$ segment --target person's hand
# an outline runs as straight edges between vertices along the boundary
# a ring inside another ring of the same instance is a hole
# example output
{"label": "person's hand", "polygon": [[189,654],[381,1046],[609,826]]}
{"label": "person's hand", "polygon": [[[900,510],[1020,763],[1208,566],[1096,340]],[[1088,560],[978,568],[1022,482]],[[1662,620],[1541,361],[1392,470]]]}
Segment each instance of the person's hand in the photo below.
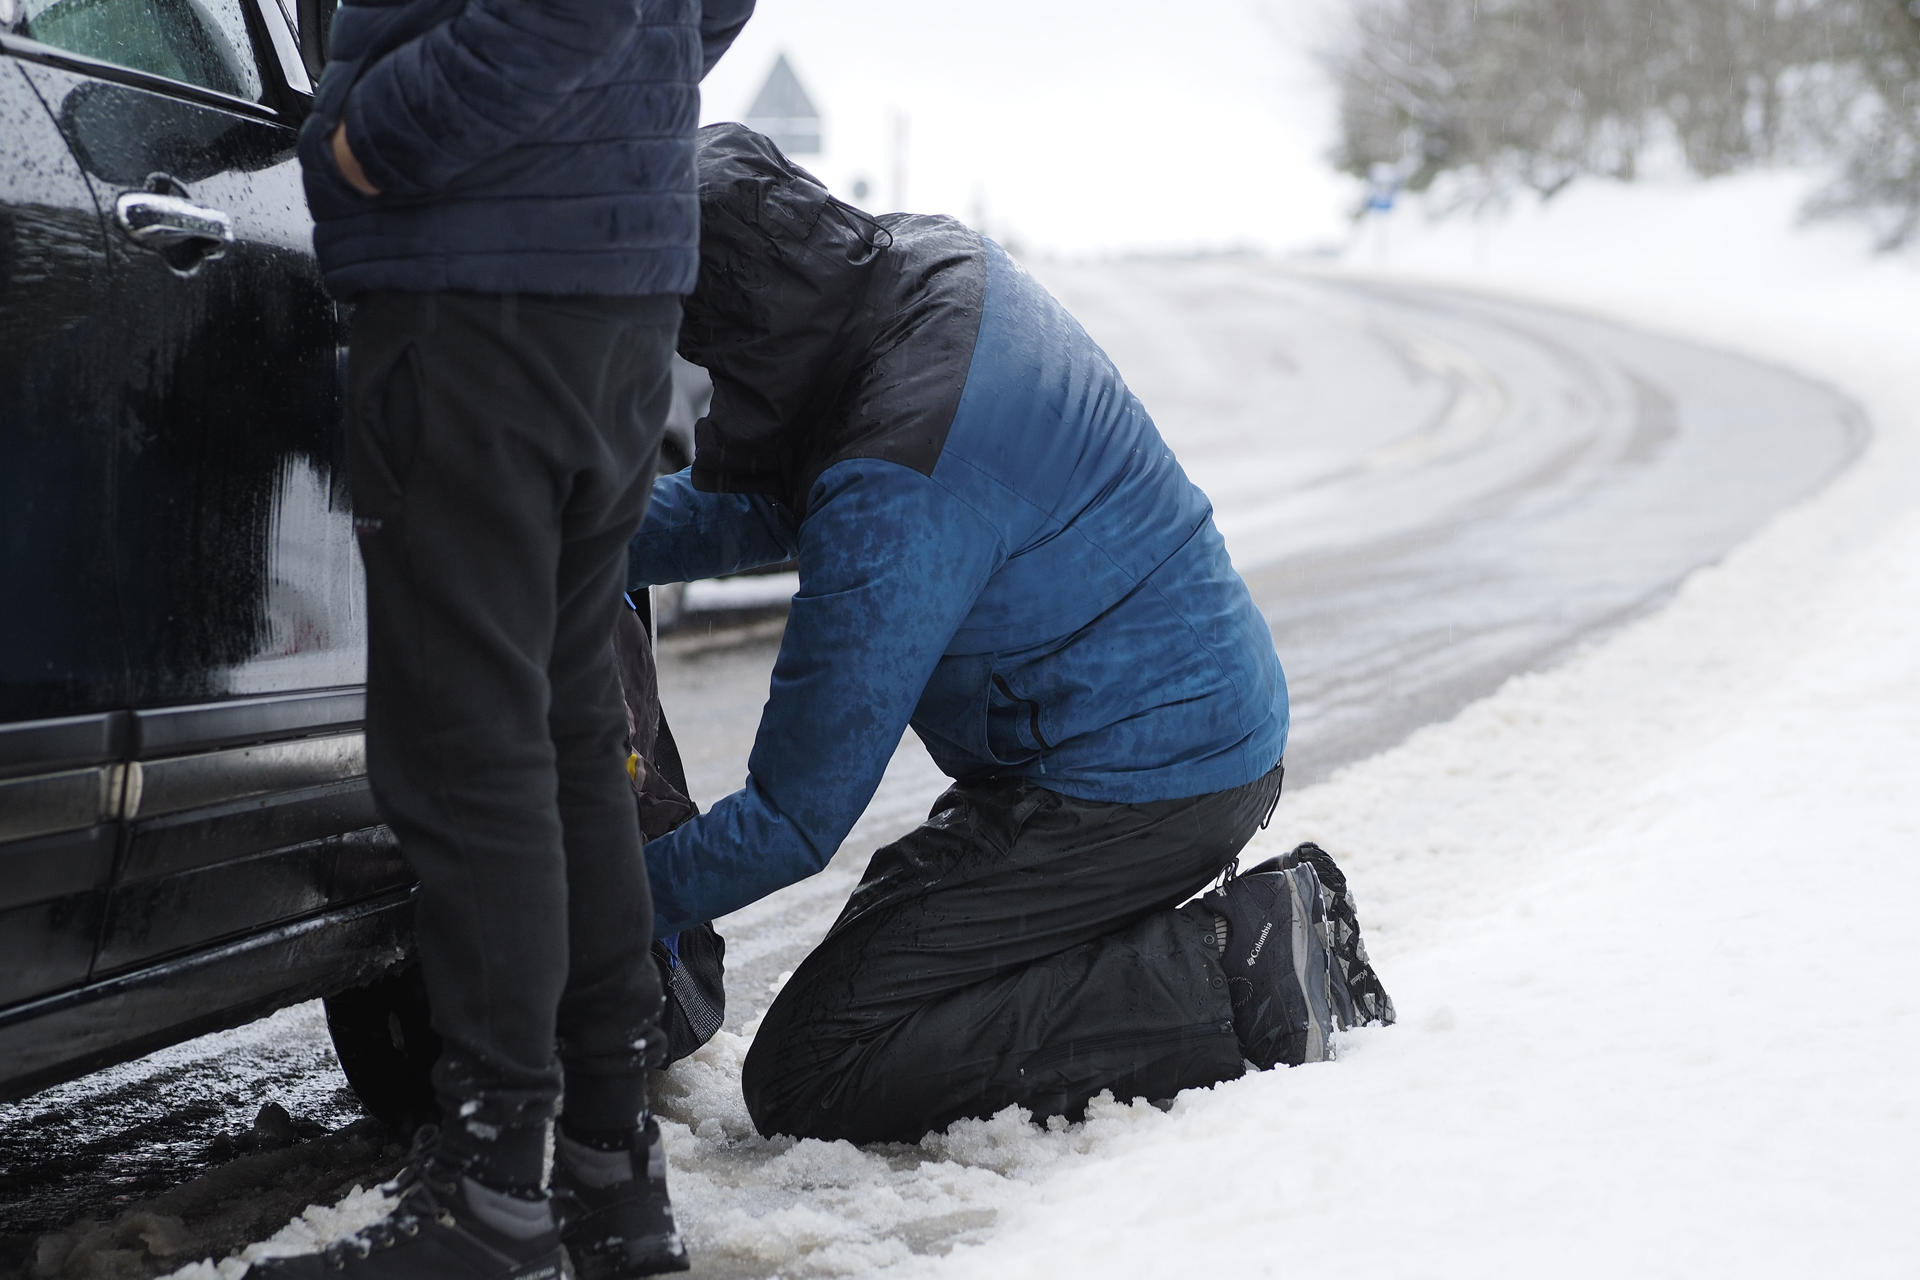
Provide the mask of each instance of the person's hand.
{"label": "person's hand", "polygon": [[344,122],[337,125],[331,136],[331,151],[337,167],[341,174],[353,188],[367,196],[376,196],[380,191],[369,181],[350,148],[346,137]]}

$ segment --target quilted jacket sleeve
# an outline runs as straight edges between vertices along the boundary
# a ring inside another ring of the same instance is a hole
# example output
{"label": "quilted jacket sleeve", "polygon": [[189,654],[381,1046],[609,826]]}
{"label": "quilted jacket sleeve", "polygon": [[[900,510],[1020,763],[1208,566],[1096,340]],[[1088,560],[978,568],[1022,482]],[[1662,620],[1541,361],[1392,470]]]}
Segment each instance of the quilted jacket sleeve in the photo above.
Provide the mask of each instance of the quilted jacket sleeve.
{"label": "quilted jacket sleeve", "polygon": [[548,119],[584,81],[609,48],[623,42],[639,19],[633,0],[469,0],[456,15],[392,50],[368,67],[347,98],[343,117],[353,153],[371,182],[386,195],[419,195],[438,191],[478,163],[504,151]]}

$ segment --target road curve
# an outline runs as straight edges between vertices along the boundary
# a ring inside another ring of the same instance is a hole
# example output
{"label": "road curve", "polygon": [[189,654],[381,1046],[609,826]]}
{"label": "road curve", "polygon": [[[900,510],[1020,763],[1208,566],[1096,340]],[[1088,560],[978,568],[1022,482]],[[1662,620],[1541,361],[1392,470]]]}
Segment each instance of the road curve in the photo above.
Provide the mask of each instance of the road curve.
{"label": "road curve", "polygon": [[[1048,265],[1039,272],[1114,358],[1192,477],[1210,494],[1227,544],[1272,629],[1288,678],[1294,720],[1286,759],[1292,789],[1378,751],[1661,601],[1694,569],[1715,561],[1780,510],[1829,481],[1860,451],[1868,432],[1860,411],[1832,388],[1778,367],[1587,315],[1447,289],[1297,272],[1255,260],[1220,259]],[[685,631],[663,643],[663,695],[680,731],[695,796],[707,803],[739,785],[779,635],[778,614]],[[826,873],[739,913],[725,925],[741,992],[755,991],[793,965],[830,922],[875,847],[917,821],[943,782],[909,733],[866,817]],[[747,996],[739,1021],[765,1003]]]}
{"label": "road curve", "polygon": [[[1115,358],[1191,475],[1213,498],[1217,521],[1274,634],[1294,704],[1288,782],[1296,787],[1382,748],[1665,598],[1691,570],[1716,560],[1777,512],[1823,485],[1856,455],[1867,437],[1863,415],[1835,390],[1778,367],[1573,312],[1431,287],[1297,274],[1269,264],[1230,259],[1056,265],[1041,272]],[[681,634],[663,645],[668,712],[683,720],[692,786],[705,801],[738,786],[779,631],[777,618]],[[871,816],[909,814],[932,795],[895,796],[898,784],[936,785],[909,741]]]}
{"label": "road curve", "polygon": [[[1181,315],[1191,363],[1152,362],[1154,377],[1199,375],[1248,384],[1220,421],[1175,385],[1141,390],[1195,479],[1213,496],[1224,536],[1273,630],[1294,701],[1288,782],[1302,785],[1389,745],[1666,597],[1690,571],[1717,560],[1780,510],[1825,484],[1859,453],[1867,434],[1863,415],[1835,390],[1778,367],[1576,313],[1449,290],[1283,272],[1269,266],[1218,262],[1129,264],[1096,273],[1078,269],[1055,285],[1089,313],[1131,318],[1102,337],[1124,370],[1131,345],[1156,343],[1155,330]],[[1147,316],[1141,306],[1157,294],[1235,300]]]}

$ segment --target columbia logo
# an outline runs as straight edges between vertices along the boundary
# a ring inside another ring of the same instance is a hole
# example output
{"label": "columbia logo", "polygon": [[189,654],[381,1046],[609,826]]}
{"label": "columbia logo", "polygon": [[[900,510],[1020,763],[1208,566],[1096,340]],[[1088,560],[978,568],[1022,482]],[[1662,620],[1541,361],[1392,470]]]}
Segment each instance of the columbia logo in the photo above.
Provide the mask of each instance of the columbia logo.
{"label": "columbia logo", "polygon": [[353,523],[354,532],[361,537],[380,532],[383,527],[383,521],[379,517],[367,516],[359,516],[354,518]]}
{"label": "columbia logo", "polygon": [[1263,926],[1252,948],[1246,957],[1245,964],[1250,967],[1256,962],[1258,957],[1273,929],[1273,923],[1270,919]]}

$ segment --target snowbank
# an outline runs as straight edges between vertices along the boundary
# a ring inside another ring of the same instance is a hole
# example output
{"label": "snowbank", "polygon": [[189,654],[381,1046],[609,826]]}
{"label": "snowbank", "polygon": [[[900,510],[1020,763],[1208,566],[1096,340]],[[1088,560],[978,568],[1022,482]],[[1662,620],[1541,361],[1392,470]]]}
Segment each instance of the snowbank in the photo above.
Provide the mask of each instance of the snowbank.
{"label": "snowbank", "polygon": [[1456,719],[1284,802],[1266,850],[1311,836],[1337,851],[1359,888],[1374,955],[1401,1009],[1402,1026],[1351,1034],[1337,1063],[1247,1078],[1113,1124],[1058,1173],[1042,1139],[1006,1172],[1038,1183],[1009,1207],[992,1238],[927,1268],[939,1276],[1160,1275],[1177,1266],[1219,1275],[1806,1275],[1911,1276],[1920,1270],[1920,1220],[1910,1205],[1920,1170],[1920,996],[1912,905],[1920,895],[1920,802],[1909,779],[1920,756],[1919,565],[1920,362],[1913,354],[1920,274],[1913,259],[1869,259],[1849,228],[1793,229],[1801,181],[1776,175],[1658,190],[1590,185],[1487,226],[1422,224],[1415,210],[1361,237],[1337,269],[1456,283],[1570,304],[1788,363],[1837,382],[1868,408],[1877,436],[1851,473],[1685,587],[1671,606],[1550,672],[1518,678]]}

